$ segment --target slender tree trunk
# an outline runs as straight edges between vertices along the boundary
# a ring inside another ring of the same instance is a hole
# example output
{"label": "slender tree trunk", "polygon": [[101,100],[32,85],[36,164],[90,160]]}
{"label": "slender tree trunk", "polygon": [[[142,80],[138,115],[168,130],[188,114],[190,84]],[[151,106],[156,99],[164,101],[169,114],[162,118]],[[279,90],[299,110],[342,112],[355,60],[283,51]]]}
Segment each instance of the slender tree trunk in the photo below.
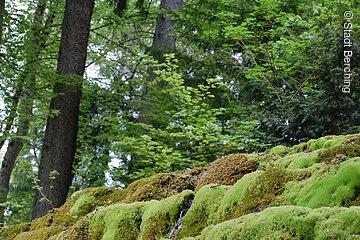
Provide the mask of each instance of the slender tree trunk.
{"label": "slender tree trunk", "polygon": [[[21,83],[16,92],[12,108],[10,112],[10,120],[5,127],[10,128],[5,131],[5,133],[10,131],[17,109],[19,113],[19,118],[18,129],[15,137],[10,142],[2,162],[0,174],[0,225],[4,224],[4,205],[6,202],[9,189],[9,183],[12,171],[16,160],[23,146],[23,137],[27,135],[32,115],[34,97],[33,90],[35,86],[36,77],[34,64],[26,64],[26,68],[22,74],[20,80]],[[36,11],[34,16],[32,34],[30,44],[30,49],[29,49],[27,62],[33,62],[39,56],[43,43],[40,39],[40,31],[43,21],[46,4],[46,0],[39,0]],[[24,82],[27,87],[23,88]],[[20,106],[17,108],[20,99]]]}
{"label": "slender tree trunk", "polygon": [[36,192],[33,211],[33,219],[43,216],[51,209],[61,206],[65,202],[68,191],[72,181],[72,168],[76,147],[76,141],[78,129],[79,108],[81,93],[82,78],[85,68],[88,40],[90,29],[90,23],[94,5],[94,0],[67,0],[65,8],[57,70],[62,80],[54,86],[54,92],[58,95],[51,100],[50,109],[59,111],[59,115],[54,117],[48,117],[39,170],[39,187]]}
{"label": "slender tree trunk", "polygon": [[3,40],[3,24],[4,20],[5,6],[5,0],[0,0],[0,45],[2,44]]}
{"label": "slender tree trunk", "polygon": [[[22,95],[23,87],[23,81],[20,81],[17,86],[15,86],[16,89],[13,97],[12,98],[12,102],[10,110],[8,115],[6,118],[6,120],[4,130],[0,139],[0,149],[4,146],[5,142],[9,135],[10,131],[12,128],[17,111],[20,97],[21,93]],[[20,78],[23,79],[23,77]]]}

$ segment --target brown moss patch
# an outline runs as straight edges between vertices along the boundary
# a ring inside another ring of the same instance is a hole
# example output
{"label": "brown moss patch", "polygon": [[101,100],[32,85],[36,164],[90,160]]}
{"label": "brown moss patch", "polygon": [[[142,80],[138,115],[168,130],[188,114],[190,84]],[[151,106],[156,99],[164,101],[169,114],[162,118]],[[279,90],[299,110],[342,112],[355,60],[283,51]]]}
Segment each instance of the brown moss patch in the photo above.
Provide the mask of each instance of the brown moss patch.
{"label": "brown moss patch", "polygon": [[60,233],[52,238],[50,239],[59,240],[65,239],[68,240],[86,240],[90,239],[89,235],[88,218],[89,217],[83,217],[77,222],[72,227],[66,228],[66,230]]}
{"label": "brown moss patch", "polygon": [[231,155],[219,159],[215,161],[209,166],[201,179],[197,184],[196,189],[197,190],[202,186],[209,184],[232,185],[236,183],[240,178],[247,174],[251,172],[256,171],[258,164],[255,160],[251,160],[245,155]]}
{"label": "brown moss patch", "polygon": [[194,179],[192,176],[185,174],[158,174],[148,178],[138,180],[129,185],[128,190],[127,197],[121,202],[128,203],[139,201],[160,200],[175,194],[180,193],[185,190],[193,190],[195,185],[194,183]]}
{"label": "brown moss patch", "polygon": [[343,144],[341,145],[326,149],[321,150],[319,154],[319,156],[320,162],[324,162],[328,164],[333,163],[340,163],[346,160],[351,158],[360,156],[360,138],[358,135],[357,137],[350,139]]}
{"label": "brown moss patch", "polygon": [[14,240],[41,240],[48,239],[53,236],[64,230],[64,228],[59,226],[52,226],[50,227],[42,228],[26,232],[21,233],[14,238]]}

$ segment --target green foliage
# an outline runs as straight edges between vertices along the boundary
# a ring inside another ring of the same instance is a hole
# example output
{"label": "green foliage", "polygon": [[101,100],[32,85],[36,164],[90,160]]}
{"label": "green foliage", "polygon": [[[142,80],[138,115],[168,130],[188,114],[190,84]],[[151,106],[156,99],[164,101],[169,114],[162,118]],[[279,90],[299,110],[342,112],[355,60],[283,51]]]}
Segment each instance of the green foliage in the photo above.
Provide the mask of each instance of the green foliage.
{"label": "green foliage", "polygon": [[169,55],[166,59],[166,63],[157,65],[157,79],[149,84],[147,98],[142,109],[140,117],[144,117],[151,124],[128,122],[126,135],[121,137],[116,143],[117,155],[122,154],[126,157],[122,159],[123,165],[119,167],[121,181],[125,182],[152,175],[158,172],[166,172],[201,166],[208,162],[213,161],[218,157],[232,152],[247,149],[248,145],[243,139],[250,139],[249,134],[256,124],[256,121],[250,122],[244,122],[242,126],[237,126],[236,135],[223,130],[228,128],[231,122],[224,126],[219,120],[226,109],[220,107],[216,108],[211,105],[211,101],[215,96],[210,92],[224,85],[217,79],[208,79],[204,85],[200,84],[196,88],[185,85],[179,73],[176,59]]}

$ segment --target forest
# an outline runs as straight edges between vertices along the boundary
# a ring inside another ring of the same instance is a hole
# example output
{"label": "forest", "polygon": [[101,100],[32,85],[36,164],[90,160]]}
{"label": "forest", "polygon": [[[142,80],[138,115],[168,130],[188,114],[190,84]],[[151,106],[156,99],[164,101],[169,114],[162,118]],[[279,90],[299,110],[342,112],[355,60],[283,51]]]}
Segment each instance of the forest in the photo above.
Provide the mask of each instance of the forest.
{"label": "forest", "polygon": [[[0,182],[0,226],[6,226],[27,222],[44,216],[52,209],[61,207],[75,191],[97,187],[107,187],[113,189],[125,189],[140,180],[161,173],[183,172],[206,167],[217,159],[234,154],[259,154],[272,148],[274,156],[295,153],[289,150],[275,151],[281,145],[285,149],[292,149],[302,143],[330,135],[354,136],[360,132],[360,2],[356,0],[157,0],[0,0],[0,155],[1,159]],[[336,142],[333,148],[349,142]],[[337,157],[346,154],[339,150]],[[310,152],[323,148],[316,146]]]}

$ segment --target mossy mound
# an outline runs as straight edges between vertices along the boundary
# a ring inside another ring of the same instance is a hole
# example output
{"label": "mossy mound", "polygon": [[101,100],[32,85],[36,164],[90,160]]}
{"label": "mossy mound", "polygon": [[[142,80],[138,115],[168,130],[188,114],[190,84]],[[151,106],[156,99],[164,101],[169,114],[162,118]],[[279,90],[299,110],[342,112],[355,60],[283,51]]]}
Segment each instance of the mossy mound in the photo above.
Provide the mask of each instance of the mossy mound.
{"label": "mossy mound", "polygon": [[208,185],[201,188],[196,194],[192,206],[187,213],[183,219],[182,228],[178,234],[176,238],[180,238],[184,236],[195,236],[201,233],[202,229],[212,224],[216,224],[218,221],[218,213],[217,213],[220,203],[223,198],[226,191],[226,187],[222,186]]}
{"label": "mossy mound", "polygon": [[53,226],[61,226],[65,227],[73,224],[77,221],[79,217],[84,216],[88,213],[92,212],[96,207],[101,206],[106,206],[123,200],[126,196],[127,190],[119,190],[103,187],[96,188],[91,188],[85,189],[81,191],[75,192],[65,204],[58,209],[53,210],[43,217],[32,221],[29,229],[32,230]]}
{"label": "mossy mound", "polygon": [[30,224],[31,223],[24,223],[22,224],[12,225],[0,228],[0,239],[7,240],[11,240],[15,238],[19,233],[24,232],[29,230]]}
{"label": "mossy mound", "polygon": [[128,186],[128,192],[126,197],[122,202],[129,203],[139,201],[160,200],[181,192],[185,190],[194,190],[195,186],[195,181],[192,175],[185,174],[158,174],[151,177],[138,180],[134,182]]}
{"label": "mossy mound", "polygon": [[236,219],[227,221],[204,229],[201,234],[195,238],[185,238],[188,240],[192,239],[195,240],[216,239],[227,240],[250,239],[266,239],[270,240],[277,239],[286,239],[290,240],[295,239],[310,239],[327,240],[331,239],[335,240],[340,239],[360,239],[360,207],[342,208],[338,207],[332,208],[322,208],[314,209],[296,206],[282,206],[269,208],[259,213],[246,215]]}
{"label": "mossy mound", "polygon": [[64,228],[60,226],[51,226],[49,227],[45,227],[30,231],[20,233],[13,239],[16,240],[30,240],[28,239],[35,240],[41,240],[48,239],[60,232],[64,230]]}
{"label": "mossy mound", "polygon": [[310,152],[315,151],[320,149],[331,148],[332,148],[343,145],[344,143],[353,141],[354,139],[358,139],[360,136],[359,134],[354,134],[350,135],[339,135],[341,136],[334,135],[322,137],[318,139],[312,139],[306,142],[307,143],[302,143],[289,148],[290,147],[282,146],[278,146],[274,147],[267,152],[270,154],[283,156],[287,154],[291,154],[303,152]]}
{"label": "mossy mound", "polygon": [[171,229],[174,223],[179,216],[183,203],[189,198],[193,198],[193,192],[188,190],[160,201],[156,200],[145,202],[137,202],[129,204],[119,203],[100,209],[97,211],[89,214],[83,218],[73,227],[66,230],[54,237],[55,240],[70,239],[96,239],[111,240],[115,239],[142,240],[153,240],[168,237]]}
{"label": "mossy mound", "polygon": [[330,168],[325,167],[322,165],[317,166],[317,169],[314,169],[311,177],[303,181],[295,181],[287,184],[284,196],[286,203],[301,206],[305,206],[313,208],[324,206],[346,206],[358,197],[358,192],[360,188],[360,158],[354,158],[347,161],[343,162],[338,166],[333,166]]}
{"label": "mossy mound", "polygon": [[215,161],[208,167],[206,172],[203,175],[199,182],[197,183],[196,190],[203,186],[208,184],[231,185],[235,184],[238,180],[246,174],[250,173],[256,170],[258,166],[258,162],[254,160],[255,159],[248,157],[252,155],[239,154],[237,155],[232,155],[221,158]]}
{"label": "mossy mound", "polygon": [[[264,153],[232,155],[218,159],[209,166],[178,173],[160,174],[136,181],[124,190],[118,190],[106,188],[90,188],[74,193],[63,206],[50,212],[45,216],[28,224],[17,225],[5,227],[0,230],[0,239],[23,239],[80,240],[90,239],[141,240],[174,239],[179,240],[232,239],[360,239],[360,207],[355,207],[360,205],[360,134],[343,136],[329,136],[290,147],[278,146]],[[187,206],[192,200],[192,206]]]}

